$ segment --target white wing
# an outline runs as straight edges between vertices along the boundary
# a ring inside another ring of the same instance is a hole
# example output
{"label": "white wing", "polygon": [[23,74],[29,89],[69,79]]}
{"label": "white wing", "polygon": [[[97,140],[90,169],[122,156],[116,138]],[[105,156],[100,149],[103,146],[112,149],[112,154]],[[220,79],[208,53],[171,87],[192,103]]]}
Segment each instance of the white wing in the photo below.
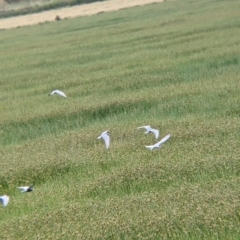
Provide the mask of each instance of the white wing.
{"label": "white wing", "polygon": [[155,145],[159,147],[164,143],[170,138],[170,134],[167,135],[163,138],[157,143]]}
{"label": "white wing", "polygon": [[20,187],[16,187],[21,190],[23,190],[20,192],[24,192],[28,190],[27,189],[30,187],[28,186],[24,186]]}
{"label": "white wing", "polygon": [[102,132],[100,136],[98,136],[98,139],[100,139],[104,136],[103,135],[108,133],[110,131],[107,130],[103,132]]}
{"label": "white wing", "polygon": [[155,149],[153,148],[158,148],[170,138],[170,134],[167,135],[162,139],[160,141],[153,145],[145,146],[147,148],[151,150]]}
{"label": "white wing", "polygon": [[109,133],[109,130],[107,130],[105,131],[100,135],[104,135]]}
{"label": "white wing", "polygon": [[108,148],[110,143],[110,138],[108,134],[109,134],[109,131],[107,130],[103,132],[98,138],[99,139],[103,138],[103,139],[105,142],[106,148]]}
{"label": "white wing", "polygon": [[66,96],[62,91],[56,90],[56,94],[57,94],[65,98],[66,98]]}
{"label": "white wing", "polygon": [[153,150],[154,146],[155,145],[151,145],[149,146],[144,146],[147,148],[151,150]]}
{"label": "white wing", "polygon": [[110,142],[110,138],[108,134],[106,133],[105,132],[102,136],[102,137],[104,140],[105,141],[106,149],[108,149]]}
{"label": "white wing", "polygon": [[143,129],[143,128],[147,130],[151,127],[149,126],[140,126],[142,127],[138,127],[138,129]]}
{"label": "white wing", "polygon": [[153,132],[156,138],[157,140],[159,136],[159,130],[155,129],[152,128],[150,131]]}
{"label": "white wing", "polygon": [[22,187],[17,187],[18,189],[25,190],[29,188],[29,186],[20,186]]}
{"label": "white wing", "polygon": [[8,204],[9,200],[9,196],[5,195],[1,196],[0,197],[0,203],[1,201],[3,205],[5,208]]}
{"label": "white wing", "polygon": [[48,94],[50,95],[54,95],[55,94],[57,90],[55,90],[50,93]]}
{"label": "white wing", "polygon": [[154,133],[154,134],[157,140],[159,136],[159,130],[152,128],[148,125],[147,126],[142,126],[137,128],[139,129],[144,128],[146,129],[146,133],[145,131],[146,134],[150,132]]}
{"label": "white wing", "polygon": [[62,91],[58,90],[56,90],[52,91],[49,95],[52,95],[57,94],[65,98],[66,98],[66,96]]}

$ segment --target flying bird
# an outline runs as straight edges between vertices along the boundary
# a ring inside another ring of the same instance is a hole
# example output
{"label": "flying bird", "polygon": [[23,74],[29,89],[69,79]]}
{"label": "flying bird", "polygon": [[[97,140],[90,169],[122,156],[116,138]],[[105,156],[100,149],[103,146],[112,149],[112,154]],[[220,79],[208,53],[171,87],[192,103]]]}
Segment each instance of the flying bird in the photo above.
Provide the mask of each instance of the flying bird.
{"label": "flying bird", "polygon": [[9,200],[9,196],[7,195],[2,195],[4,196],[0,196],[0,201],[5,208],[8,204]]}
{"label": "flying bird", "polygon": [[158,142],[156,144],[148,146],[144,146],[147,148],[151,150],[152,150],[156,148],[160,148],[162,144],[166,142],[170,137],[170,134],[167,135]]}
{"label": "flying bird", "polygon": [[21,190],[22,193],[26,192],[30,192],[34,191],[33,187],[34,185],[34,184],[30,186],[28,186],[16,187]]}
{"label": "flying bird", "polygon": [[157,140],[159,136],[159,130],[152,128],[149,126],[141,126],[143,127],[138,127],[138,129],[140,129],[145,128],[146,130],[145,134],[150,133],[154,133],[154,134]]}
{"label": "flying bird", "polygon": [[65,98],[67,98],[64,92],[63,92],[59,90],[56,90],[52,91],[52,92],[48,94],[48,96],[52,95],[57,94]]}
{"label": "flying bird", "polygon": [[105,131],[97,138],[100,139],[102,138],[105,142],[106,148],[107,150],[109,147],[110,142],[109,131],[107,131],[109,130]]}

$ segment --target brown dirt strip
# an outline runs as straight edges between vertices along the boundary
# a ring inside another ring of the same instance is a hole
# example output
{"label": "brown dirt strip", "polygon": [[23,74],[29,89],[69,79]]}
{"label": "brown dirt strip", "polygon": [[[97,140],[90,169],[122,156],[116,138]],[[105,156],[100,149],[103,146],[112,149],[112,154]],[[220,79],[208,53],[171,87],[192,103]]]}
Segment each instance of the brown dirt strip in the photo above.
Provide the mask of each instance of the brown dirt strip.
{"label": "brown dirt strip", "polygon": [[31,14],[3,19],[0,19],[0,29],[7,29],[19,27],[28,25],[32,25],[49,21],[55,21],[57,14],[61,19],[68,18],[73,18],[81,16],[85,16],[97,14],[103,12],[117,11],[121,9],[128,8],[136,6],[140,6],[153,3],[159,3],[165,0],[108,0],[110,1],[97,2],[76,6],[63,8],[52,10],[46,11],[39,13]]}

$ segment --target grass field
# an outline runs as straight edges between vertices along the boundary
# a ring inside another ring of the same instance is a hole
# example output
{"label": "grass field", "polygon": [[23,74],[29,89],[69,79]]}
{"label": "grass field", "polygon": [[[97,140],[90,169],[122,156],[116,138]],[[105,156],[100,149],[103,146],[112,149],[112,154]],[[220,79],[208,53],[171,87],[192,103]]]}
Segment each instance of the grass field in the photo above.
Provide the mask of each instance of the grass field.
{"label": "grass field", "polygon": [[[0,235],[2,239],[170,239],[240,239],[240,80],[240,2],[236,0],[223,1],[217,0],[181,0],[121,10],[116,12],[8,30],[0,30],[0,114],[0,195],[9,194],[11,199],[7,208],[0,207]],[[159,129],[161,138],[170,132],[171,138],[160,150],[150,151],[143,146],[156,143],[154,135],[146,135],[136,127],[147,124]],[[110,148],[106,150],[103,142],[96,139],[104,130],[110,130],[111,139]],[[16,187],[30,184],[35,182],[35,192],[22,195]],[[66,93],[67,100],[57,96],[47,97],[48,92],[58,88]]]}

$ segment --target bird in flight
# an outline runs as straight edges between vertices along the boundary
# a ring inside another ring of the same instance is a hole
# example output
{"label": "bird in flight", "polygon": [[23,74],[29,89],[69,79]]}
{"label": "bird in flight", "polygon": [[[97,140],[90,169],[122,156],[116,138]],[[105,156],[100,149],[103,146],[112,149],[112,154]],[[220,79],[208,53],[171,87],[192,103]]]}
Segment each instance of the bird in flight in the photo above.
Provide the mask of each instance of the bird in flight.
{"label": "bird in flight", "polygon": [[145,134],[150,133],[154,133],[154,134],[157,140],[159,136],[159,130],[152,128],[149,126],[140,126],[142,127],[138,127],[138,129],[142,129],[142,128],[146,129],[146,130]]}
{"label": "bird in flight", "polygon": [[16,187],[21,190],[22,193],[26,192],[30,192],[34,191],[33,187],[34,185],[34,184],[30,186],[28,186]]}
{"label": "bird in flight", "polygon": [[0,201],[5,208],[8,204],[9,200],[9,196],[7,195],[2,195],[4,196],[0,196]]}
{"label": "bird in flight", "polygon": [[102,138],[105,142],[106,148],[107,150],[109,148],[110,140],[109,131],[107,131],[109,130],[105,131],[97,138],[100,139]]}
{"label": "bird in flight", "polygon": [[59,90],[56,90],[52,91],[52,92],[48,94],[48,96],[52,95],[57,94],[65,98],[67,98],[64,92],[63,92]]}
{"label": "bird in flight", "polygon": [[151,150],[152,150],[156,148],[160,148],[162,144],[166,142],[170,137],[170,134],[167,135],[158,142],[156,144],[148,146],[144,146],[147,148]]}

